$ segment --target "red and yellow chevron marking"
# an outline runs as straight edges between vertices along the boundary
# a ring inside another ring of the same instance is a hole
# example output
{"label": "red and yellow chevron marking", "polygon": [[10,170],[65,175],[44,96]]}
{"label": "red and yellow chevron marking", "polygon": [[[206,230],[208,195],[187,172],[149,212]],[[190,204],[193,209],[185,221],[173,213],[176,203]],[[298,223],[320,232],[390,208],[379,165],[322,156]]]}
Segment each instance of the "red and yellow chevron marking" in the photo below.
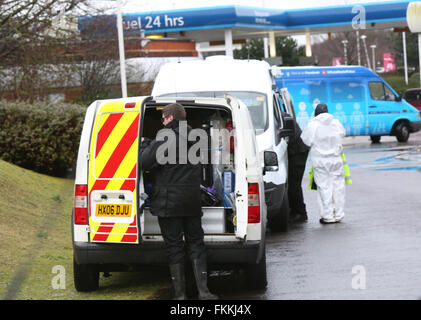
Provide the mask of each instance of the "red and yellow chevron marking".
{"label": "red and yellow chevron marking", "polygon": [[139,120],[139,114],[140,102],[136,103],[136,108],[128,110],[124,109],[124,102],[120,101],[104,104],[97,113],[93,130],[90,149],[91,158],[89,162],[89,199],[91,199],[91,193],[95,190],[128,190],[132,192],[134,201],[133,206],[134,213],[132,223],[126,223],[115,222],[111,223],[101,223],[93,221],[92,216],[95,208],[91,207],[91,201],[89,201],[89,209],[90,215],[89,220],[91,241],[97,242],[138,243],[138,230],[136,212],[136,188]]}

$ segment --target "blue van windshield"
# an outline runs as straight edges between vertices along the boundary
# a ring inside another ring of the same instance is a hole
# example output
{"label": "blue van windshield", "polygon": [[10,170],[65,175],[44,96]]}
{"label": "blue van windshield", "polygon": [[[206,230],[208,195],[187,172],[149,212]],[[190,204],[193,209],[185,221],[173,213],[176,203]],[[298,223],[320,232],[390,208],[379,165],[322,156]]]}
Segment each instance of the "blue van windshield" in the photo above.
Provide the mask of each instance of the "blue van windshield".
{"label": "blue van windshield", "polygon": [[190,92],[176,93],[160,95],[162,97],[202,97],[219,98],[223,98],[225,94],[229,94],[234,96],[241,100],[244,104],[248,107],[253,125],[256,131],[266,130],[268,126],[268,117],[267,98],[266,94],[257,92],[237,91],[207,91],[205,92]]}

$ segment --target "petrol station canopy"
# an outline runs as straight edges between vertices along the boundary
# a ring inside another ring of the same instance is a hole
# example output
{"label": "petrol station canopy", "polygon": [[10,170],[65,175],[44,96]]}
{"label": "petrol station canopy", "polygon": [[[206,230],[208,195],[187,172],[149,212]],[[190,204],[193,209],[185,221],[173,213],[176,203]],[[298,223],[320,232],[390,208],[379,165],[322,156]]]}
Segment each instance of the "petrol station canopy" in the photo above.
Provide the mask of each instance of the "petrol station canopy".
{"label": "petrol station canopy", "polygon": [[[372,3],[334,6],[303,9],[291,9],[287,10],[231,5],[225,6],[132,13],[123,14],[124,35],[138,35],[142,30],[146,37],[162,37],[181,40],[192,40],[198,42],[227,40],[225,31],[230,29],[230,36],[233,40],[268,36],[269,31],[277,36],[284,35],[296,35],[308,33],[330,33],[348,31],[359,29],[385,29],[396,28],[407,28],[406,11],[410,1],[385,1]],[[78,27],[82,34],[87,31],[94,25],[110,16],[83,16],[78,19]],[[108,33],[105,29],[97,35]],[[115,27],[116,19],[111,19]]]}

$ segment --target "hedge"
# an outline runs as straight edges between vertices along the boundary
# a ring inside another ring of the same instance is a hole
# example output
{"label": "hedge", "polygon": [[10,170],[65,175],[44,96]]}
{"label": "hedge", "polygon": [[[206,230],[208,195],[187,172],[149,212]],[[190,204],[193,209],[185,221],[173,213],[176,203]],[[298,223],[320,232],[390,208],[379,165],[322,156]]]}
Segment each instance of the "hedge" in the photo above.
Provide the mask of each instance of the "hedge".
{"label": "hedge", "polygon": [[40,102],[35,103],[0,101],[0,158],[16,165],[42,173],[58,176],[65,176],[69,169],[75,164],[85,112],[86,108],[79,105],[63,103],[48,104]]}

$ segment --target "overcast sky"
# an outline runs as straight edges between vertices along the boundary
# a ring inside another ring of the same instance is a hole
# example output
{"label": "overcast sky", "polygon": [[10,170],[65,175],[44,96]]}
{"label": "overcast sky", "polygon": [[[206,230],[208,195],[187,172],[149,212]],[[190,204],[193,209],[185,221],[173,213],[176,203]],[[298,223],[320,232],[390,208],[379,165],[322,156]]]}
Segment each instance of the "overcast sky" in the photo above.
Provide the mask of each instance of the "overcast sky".
{"label": "overcast sky", "polygon": [[[122,13],[127,13],[153,11],[202,7],[207,7],[229,5],[239,5],[260,7],[284,9],[330,6],[352,4],[379,2],[386,2],[389,0],[305,0],[233,0],[121,0],[123,5]],[[92,0],[97,6],[113,8],[116,2],[108,0]],[[401,0],[396,0],[392,2],[397,2]]]}

